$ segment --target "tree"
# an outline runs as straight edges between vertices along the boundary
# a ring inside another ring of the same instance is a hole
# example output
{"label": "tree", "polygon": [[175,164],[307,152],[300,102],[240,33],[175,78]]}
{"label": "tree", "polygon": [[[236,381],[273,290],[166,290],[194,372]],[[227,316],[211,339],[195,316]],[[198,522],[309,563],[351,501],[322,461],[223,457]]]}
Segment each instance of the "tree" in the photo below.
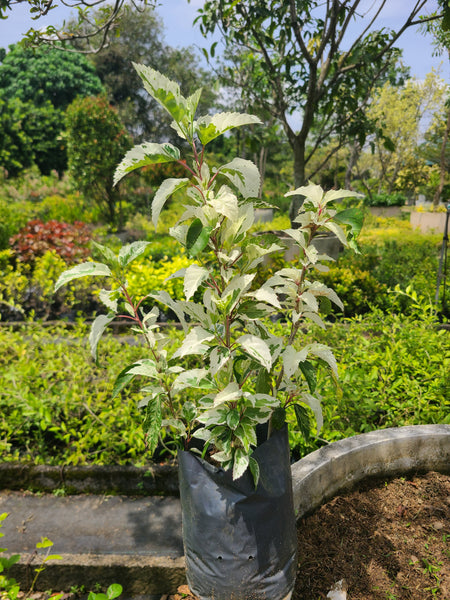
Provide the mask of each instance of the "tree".
{"label": "tree", "polygon": [[110,106],[105,96],[76,99],[68,108],[66,114],[68,166],[70,175],[79,189],[85,196],[98,204],[110,225],[114,227],[120,226],[121,209],[120,204],[121,197],[119,186],[113,187],[113,178],[116,167],[132,144],[131,139],[124,127],[115,109]]}
{"label": "tree", "polygon": [[92,63],[85,56],[65,53],[60,50],[43,47],[34,49],[24,48],[19,44],[10,46],[10,51],[5,55],[0,65],[0,97],[7,98],[17,98],[24,102],[31,102],[38,106],[43,105],[48,99],[55,108],[63,110],[78,96],[98,95],[103,91],[103,87]]}
{"label": "tree", "polygon": [[[44,43],[50,46],[61,48],[61,46],[68,50],[74,50],[72,45],[75,40],[83,40],[85,44],[85,53],[96,53],[108,44],[116,29],[124,10],[125,0],[116,0],[111,4],[105,4],[106,0],[98,0],[93,3],[88,0],[63,0],[63,5],[78,9],[75,27],[67,28],[65,21],[60,29],[52,25],[37,29],[31,28],[25,35],[24,39],[27,44],[37,46]],[[30,12],[35,20],[46,15],[58,6],[54,0],[0,0],[0,19],[5,19],[16,4],[27,2]],[[154,6],[157,0],[130,0],[134,10],[138,11],[149,5]],[[102,7],[93,16],[91,10],[94,4],[97,8],[101,3]]]}
{"label": "tree", "polygon": [[[392,86],[389,82],[377,91],[371,105],[368,109],[369,116],[377,123],[379,131],[387,130],[390,136],[395,143],[395,148],[390,147],[380,135],[375,134],[370,140],[375,156],[373,177],[378,181],[378,192],[384,191],[389,194],[397,190],[409,194],[417,192],[417,186],[420,182],[420,173],[424,171],[425,162],[418,151],[423,134],[421,130],[424,122],[435,118],[443,112],[445,97],[447,87],[444,81],[432,70],[423,81],[409,79],[404,86]],[[399,189],[399,180],[406,189]]]}
{"label": "tree", "polygon": [[[211,106],[214,96],[211,78],[199,65],[199,61],[191,48],[174,49],[165,43],[163,33],[163,23],[156,13],[148,7],[141,12],[124,10],[120,23],[120,35],[113,39],[110,44],[92,57],[96,72],[107,90],[110,103],[116,107],[127,129],[136,141],[151,139],[176,141],[176,133],[170,138],[166,133],[171,131],[169,117],[151,97],[142,93],[140,80],[131,63],[143,63],[159,70],[178,81],[183,92],[188,95],[203,84],[205,91],[199,110],[204,110],[206,106]],[[78,49],[83,49],[86,45],[80,41],[75,44]]]}
{"label": "tree", "polygon": [[[427,0],[416,0],[406,13],[404,23],[397,31],[375,30],[376,20],[387,0],[376,0],[373,14],[358,12],[360,0],[328,0],[325,4],[316,0],[287,0],[283,3],[269,0],[207,0],[197,19],[203,35],[220,30],[228,47],[244,49],[248,56],[249,78],[241,92],[255,105],[259,104],[281,122],[288,138],[294,156],[294,184],[296,188],[305,182],[308,164],[319,148],[333,139],[330,154],[356,139],[362,145],[373,125],[367,117],[365,109],[375,88],[398,58],[400,52],[393,46],[404,31],[419,22],[418,17],[427,6]],[[293,203],[291,217],[296,213],[302,199],[298,196]],[[350,25],[359,24],[358,34],[352,37]],[[228,72],[227,82],[232,81],[232,73]]]}
{"label": "tree", "polygon": [[[439,0],[440,7],[444,12],[444,17],[440,23],[433,21],[426,22],[425,29],[433,34],[434,38],[435,53],[438,55],[445,54],[450,61],[450,2],[447,0]],[[450,163],[448,156],[448,143],[450,136],[450,92],[446,104],[447,106],[446,115],[443,120],[443,124],[441,134],[441,143],[439,155],[439,183],[436,189],[433,201],[434,206],[438,205],[442,195]]]}
{"label": "tree", "polygon": [[2,113],[8,115],[11,122],[8,127],[19,127],[20,135],[14,137],[15,142],[10,148],[5,136],[0,142],[0,146],[5,146],[10,157],[7,161],[5,151],[2,156],[2,164],[12,176],[30,164],[29,156],[37,164],[42,173],[47,174],[54,169],[61,173],[66,167],[67,161],[62,133],[65,108],[78,96],[97,95],[104,89],[92,65],[84,56],[64,53],[60,51],[43,47],[33,50],[14,45],[3,57],[0,67],[0,101],[3,101]]}

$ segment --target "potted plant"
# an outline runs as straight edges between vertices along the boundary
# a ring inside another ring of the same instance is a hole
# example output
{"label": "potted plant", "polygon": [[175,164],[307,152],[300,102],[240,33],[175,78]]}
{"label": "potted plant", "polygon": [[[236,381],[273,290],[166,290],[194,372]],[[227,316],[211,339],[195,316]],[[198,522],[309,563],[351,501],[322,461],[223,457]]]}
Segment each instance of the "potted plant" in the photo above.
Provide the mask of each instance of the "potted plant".
{"label": "potted plant", "polygon": [[[97,345],[106,327],[118,315],[127,318],[146,342],[145,357],[121,370],[112,393],[117,394],[137,376],[145,378],[140,405],[144,413],[144,425],[150,450],[154,451],[163,432],[179,442],[179,468],[187,578],[191,589],[200,599],[231,600],[289,598],[293,589],[296,570],[296,532],[286,423],[290,413],[304,433],[312,427],[310,414],[314,414],[319,431],[322,420],[320,402],[316,392],[316,367],[323,362],[336,377],[336,362],[328,346],[300,337],[308,320],[325,328],[321,314],[331,302],[343,307],[333,290],[310,278],[314,269],[325,270],[329,257],[318,252],[311,242],[318,231],[333,231],[345,245],[353,245],[361,223],[351,209],[336,215],[332,202],[356,193],[341,190],[324,193],[318,185],[307,185],[287,194],[303,194],[306,199],[296,221],[297,228],[284,231],[300,248],[296,263],[273,274],[258,288],[253,283],[265,257],[281,249],[279,245],[251,233],[260,182],[259,171],[252,162],[239,158],[212,170],[205,159],[205,146],[234,127],[259,123],[259,118],[248,114],[222,113],[194,118],[201,90],[185,99],[176,83],[144,65],[134,65],[147,91],[173,117],[173,127],[191,151],[191,163],[182,162],[180,149],[169,143],[143,143],[130,150],[116,170],[115,183],[139,166],[175,161],[186,168],[186,177],[165,179],[152,201],[152,216],[155,227],[165,203],[174,192],[184,191],[185,212],[170,232],[192,259],[192,265],[169,276],[183,278],[185,298],[171,298],[165,290],[150,294],[151,299],[172,309],[184,329],[182,337],[174,348],[158,325],[159,308],[143,309],[142,299],[131,298],[127,288],[127,267],[146,250],[147,242],[136,242],[122,247],[117,255],[105,246],[94,244],[103,262],[85,262],[61,274],[56,289],[75,278],[92,275],[107,277],[112,286],[99,294],[109,313],[95,318],[90,335],[91,353],[97,359]],[[285,327],[274,332],[271,317],[280,315]]]}

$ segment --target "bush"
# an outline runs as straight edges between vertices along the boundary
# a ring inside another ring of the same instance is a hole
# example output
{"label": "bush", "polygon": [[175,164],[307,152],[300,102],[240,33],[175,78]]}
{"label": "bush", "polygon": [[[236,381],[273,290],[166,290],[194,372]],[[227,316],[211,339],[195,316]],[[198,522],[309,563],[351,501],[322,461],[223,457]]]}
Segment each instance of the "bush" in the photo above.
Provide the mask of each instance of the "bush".
{"label": "bush", "polygon": [[42,256],[49,250],[53,250],[69,264],[81,261],[89,256],[89,250],[88,245],[92,237],[85,223],[79,222],[69,224],[52,220],[45,223],[38,219],[31,221],[14,236],[10,239],[10,243],[19,261],[33,264],[36,258]]}
{"label": "bush", "polygon": [[72,194],[61,195],[57,194],[46,196],[36,207],[37,217],[45,222],[52,221],[60,221],[72,224],[78,221],[89,222],[93,222],[99,217],[98,212],[91,207],[89,211],[85,206],[83,197],[77,192]]}
{"label": "bush", "polygon": [[365,196],[364,201],[365,206],[404,206],[407,200],[406,196],[400,193],[378,193]]}

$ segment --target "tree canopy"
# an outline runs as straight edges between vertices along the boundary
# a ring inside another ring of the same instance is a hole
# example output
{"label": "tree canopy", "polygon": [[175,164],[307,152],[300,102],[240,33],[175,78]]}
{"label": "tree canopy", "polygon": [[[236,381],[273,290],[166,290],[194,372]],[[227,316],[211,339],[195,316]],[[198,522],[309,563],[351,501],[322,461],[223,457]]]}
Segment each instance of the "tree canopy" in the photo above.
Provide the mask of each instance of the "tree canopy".
{"label": "tree canopy", "polygon": [[[244,57],[247,77],[238,79],[243,96],[253,108],[260,106],[282,123],[293,152],[295,188],[302,185],[307,177],[313,177],[314,173],[308,172],[308,165],[316,152],[325,144],[329,144],[329,155],[355,140],[362,144],[374,126],[367,114],[366,108],[376,87],[385,81],[392,66],[399,59],[399,51],[394,45],[405,30],[421,22],[419,18],[427,9],[428,0],[416,0],[405,12],[404,22],[398,30],[377,30],[376,23],[386,0],[377,0],[371,4],[372,10],[362,11],[360,0],[329,0],[325,3],[314,0],[288,0],[282,3],[269,0],[207,0],[197,19],[203,34],[220,31],[229,50]],[[224,70],[224,81],[231,85],[236,83],[234,64]],[[295,214],[301,198],[292,206]]]}
{"label": "tree canopy", "polygon": [[[51,46],[60,47],[69,43],[66,49],[73,49],[72,45],[75,40],[84,40],[85,44],[83,52],[94,53],[107,45],[113,36],[124,11],[126,0],[116,0],[111,4],[106,0],[97,0],[93,3],[88,0],[62,0],[62,4],[77,11],[77,22],[75,28],[68,28],[65,22],[58,28],[52,25],[42,28],[30,28],[24,38],[27,44],[36,46],[43,43]],[[0,0],[0,19],[6,19],[16,4],[28,4],[30,15],[38,22],[39,18],[48,15],[50,11],[57,11],[58,5],[54,0]],[[142,10],[147,6],[154,6],[158,0],[130,0],[131,5],[136,12]],[[97,9],[94,15],[92,12],[93,5]]]}

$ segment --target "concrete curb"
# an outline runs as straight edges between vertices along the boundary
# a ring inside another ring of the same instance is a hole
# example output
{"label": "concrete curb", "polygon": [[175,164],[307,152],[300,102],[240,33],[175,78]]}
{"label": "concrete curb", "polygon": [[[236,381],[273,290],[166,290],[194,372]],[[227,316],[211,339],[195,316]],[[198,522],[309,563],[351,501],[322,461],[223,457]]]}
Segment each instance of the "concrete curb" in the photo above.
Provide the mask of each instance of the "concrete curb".
{"label": "concrete curb", "polygon": [[360,481],[370,478],[383,477],[387,478],[415,472],[437,471],[450,474],[450,425],[424,425],[385,429],[359,435],[333,443],[309,454],[292,466],[294,504],[298,520],[311,513],[321,505],[340,493],[354,488]]}
{"label": "concrete curb", "polygon": [[86,465],[78,466],[69,465],[60,467],[56,466],[9,463],[1,463],[0,468],[0,489],[17,490],[27,489],[31,491],[51,493],[61,489],[66,494],[106,494],[179,496],[178,482],[178,473],[176,464],[155,464],[148,467]]}

